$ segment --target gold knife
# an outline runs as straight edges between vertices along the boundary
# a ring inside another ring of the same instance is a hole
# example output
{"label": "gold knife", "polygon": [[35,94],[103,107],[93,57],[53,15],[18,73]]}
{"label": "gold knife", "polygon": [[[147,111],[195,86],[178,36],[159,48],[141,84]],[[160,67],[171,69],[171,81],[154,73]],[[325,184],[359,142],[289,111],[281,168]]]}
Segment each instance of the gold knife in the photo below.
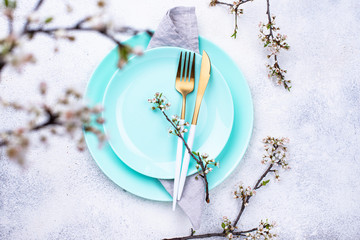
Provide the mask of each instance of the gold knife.
{"label": "gold knife", "polygon": [[[194,111],[191,125],[187,141],[187,143],[191,151],[193,145],[198,117],[201,103],[208,83],[210,77],[211,65],[210,60],[206,52],[204,50],[203,53],[199,81],[198,89],[197,94]],[[178,200],[180,200],[182,195],[186,179],[190,158],[190,154],[186,148],[184,156],[180,176],[178,195]]]}

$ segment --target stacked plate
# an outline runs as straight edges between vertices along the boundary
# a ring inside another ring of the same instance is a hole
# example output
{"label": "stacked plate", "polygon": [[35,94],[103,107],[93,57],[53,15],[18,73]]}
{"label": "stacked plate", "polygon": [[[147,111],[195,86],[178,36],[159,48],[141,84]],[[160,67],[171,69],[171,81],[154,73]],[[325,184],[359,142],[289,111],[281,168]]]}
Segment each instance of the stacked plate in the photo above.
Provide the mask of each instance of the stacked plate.
{"label": "stacked plate", "polygon": [[[90,133],[84,134],[89,149],[94,159],[105,174],[118,185],[124,189],[138,196],[153,200],[168,201],[173,200],[160,183],[158,179],[174,179],[177,138],[168,133],[169,124],[159,111],[152,111],[147,99],[152,98],[155,92],[162,92],[172,104],[168,111],[169,115],[179,114],[181,109],[181,95],[175,91],[175,78],[180,52],[185,49],[170,47],[164,47],[148,50],[143,56],[131,58],[128,64],[121,70],[116,68],[118,53],[116,49],[110,52],[99,65],[91,77],[86,93],[86,99],[92,104],[103,104],[105,109],[104,114],[106,123],[101,127],[109,137],[109,141],[100,149],[96,138]],[[198,125],[193,150],[208,153],[210,157],[220,162],[220,168],[215,170],[208,175],[210,190],[221,183],[235,168],[244,154],[250,138],[253,124],[253,108],[249,88],[241,72],[232,60],[218,47],[209,41],[199,37],[200,52],[206,50],[211,60],[212,66],[211,75],[199,114]],[[140,34],[129,39],[124,43],[133,46],[142,46],[145,50],[151,38],[146,34]],[[195,91],[187,96],[187,103],[186,120],[191,121],[197,90],[195,86]],[[195,66],[196,72],[195,85],[197,86],[201,61],[201,56],[197,54]],[[196,172],[194,161],[191,161],[188,174],[192,174]]]}

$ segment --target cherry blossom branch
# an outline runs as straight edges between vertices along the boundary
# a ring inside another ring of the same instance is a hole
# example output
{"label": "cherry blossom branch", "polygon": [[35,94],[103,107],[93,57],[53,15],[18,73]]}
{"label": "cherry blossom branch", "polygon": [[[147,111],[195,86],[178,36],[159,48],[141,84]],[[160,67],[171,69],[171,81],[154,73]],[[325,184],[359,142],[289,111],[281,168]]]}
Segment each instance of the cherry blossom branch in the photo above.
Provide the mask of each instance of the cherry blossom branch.
{"label": "cherry blossom branch", "polygon": [[[250,195],[243,199],[242,201],[240,210],[235,220],[234,221],[233,226],[236,227],[246,207],[249,202],[250,198],[254,195]],[[273,166],[273,164],[270,164],[268,168],[265,171],[260,177],[256,183],[253,188],[255,190],[259,189],[262,185],[260,184],[266,176],[270,171]]]}
{"label": "cherry blossom branch", "polygon": [[[100,144],[105,140],[105,134],[99,129],[97,124],[103,124],[104,120],[101,115],[102,107],[98,106],[90,107],[82,104],[81,98],[81,94],[72,89],[66,90],[64,96],[60,97],[52,107],[46,100],[47,87],[45,83],[41,83],[39,88],[43,99],[43,103],[27,106],[14,102],[8,102],[0,98],[0,106],[7,108],[11,108],[18,111],[23,111],[29,115],[29,119],[27,125],[10,130],[0,132],[0,147],[4,147],[9,158],[17,161],[18,163],[23,164],[25,159],[25,153],[28,149],[30,144],[29,134],[41,131],[39,141],[44,144],[47,140],[46,134],[57,135],[68,135],[73,139],[77,134],[77,148],[81,151],[85,149],[84,135],[75,130],[82,129],[86,132],[91,132],[96,136]],[[41,130],[50,130],[49,133]]]}
{"label": "cherry blossom branch", "polygon": [[[169,133],[171,133],[175,135],[181,139],[191,157],[196,161],[198,165],[201,169],[199,176],[203,178],[205,186],[205,200],[208,204],[210,201],[209,194],[209,190],[207,176],[206,176],[210,169],[207,166],[209,162],[209,161],[206,160],[207,156],[201,158],[199,154],[195,154],[191,150],[187,143],[182,135],[182,133],[186,132],[188,130],[186,129],[181,130],[182,124],[181,126],[177,116],[172,118],[174,119],[170,119],[168,115],[166,114],[165,110],[167,110],[170,106],[170,104],[162,93],[155,93],[155,95],[153,99],[148,99],[148,102],[153,104],[152,108],[153,110],[158,109],[160,110],[166,119],[171,125],[173,129],[174,130],[169,130]],[[204,159],[206,163],[204,166]],[[183,125],[185,126],[189,125],[185,123],[187,125]]]}
{"label": "cherry blossom branch", "polygon": [[[291,47],[285,42],[288,36],[279,34],[279,32],[275,37],[274,32],[281,29],[279,27],[275,27],[275,16],[271,16],[270,9],[270,0],[266,0],[267,2],[267,8],[266,15],[267,13],[268,22],[266,25],[261,23],[259,25],[261,28],[259,37],[264,44],[264,47],[267,47],[272,54],[267,55],[268,58],[273,57],[274,63],[272,66],[268,64],[267,65],[269,72],[269,77],[276,81],[277,85],[283,85],[286,90],[290,91],[291,87],[291,80],[286,80],[284,74],[288,71],[281,68],[278,62],[278,54],[281,48],[287,50]],[[269,30],[268,34],[265,34],[263,29],[265,27]]]}
{"label": "cherry blossom branch", "polygon": [[268,184],[270,180],[264,180],[269,173],[275,173],[275,179],[279,180],[278,170],[274,169],[277,165],[284,169],[289,169],[289,167],[286,158],[287,147],[285,145],[290,141],[286,138],[278,138],[268,137],[263,139],[265,151],[266,151],[261,162],[264,164],[269,163],[269,165],[255,183],[253,188],[249,187],[245,188],[241,183],[238,190],[234,192],[234,197],[241,199],[240,209],[233,223],[225,216],[221,225],[223,232],[215,232],[195,235],[193,230],[189,236],[170,238],[163,239],[166,240],[176,240],[199,239],[217,237],[224,237],[231,239],[241,237],[246,237],[246,239],[270,239],[278,235],[271,233],[271,229],[276,225],[267,221],[261,221],[258,227],[244,231],[237,231],[237,225],[251,197],[255,195],[255,191]]}
{"label": "cherry blossom branch", "polygon": [[[268,70],[268,77],[274,81],[278,85],[282,85],[286,90],[290,91],[291,87],[291,80],[287,80],[285,77],[285,73],[287,73],[287,70],[281,68],[278,62],[278,55],[281,49],[287,50],[291,47],[286,43],[287,36],[279,33],[275,34],[276,31],[280,30],[280,28],[275,26],[275,16],[272,16],[270,12],[270,0],[266,0],[266,6],[267,24],[259,23],[260,33],[259,38],[264,44],[264,48],[267,48],[270,52],[270,54],[266,56],[273,59],[273,65],[267,64],[266,66]],[[242,15],[244,10],[239,7],[244,4],[254,0],[239,0],[232,3],[228,3],[215,0],[210,1],[210,6],[223,5],[229,7],[232,14],[234,14],[234,31],[231,37],[235,38],[237,37],[238,23],[238,16]]]}
{"label": "cherry blossom branch", "polygon": [[59,123],[58,120],[60,115],[57,113],[53,113],[51,109],[47,107],[45,107],[45,110],[47,114],[48,119],[43,123],[36,126],[31,129],[31,131],[37,131],[43,128],[53,125],[61,125],[60,121]]}
{"label": "cherry blossom branch", "polygon": [[[111,34],[109,33],[107,28],[105,25],[97,27],[84,27],[83,25],[87,22],[88,22],[92,19],[91,15],[80,20],[72,25],[73,26],[62,27],[44,28],[44,26],[42,26],[35,28],[29,28],[27,25],[24,29],[24,30],[21,35],[25,35],[28,34],[33,35],[37,33],[44,33],[52,36],[58,31],[83,31],[100,33],[100,34],[114,42],[118,46],[121,48],[127,46],[118,40]],[[145,32],[150,35],[152,34],[151,31],[147,30],[138,30],[131,27],[123,27],[116,29],[116,33],[120,33],[134,35],[138,34],[140,32]]]}
{"label": "cherry blossom branch", "polygon": [[107,28],[104,26],[101,28],[84,27],[82,26],[83,24],[91,19],[91,17],[87,17],[85,18],[80,20],[72,26],[65,27],[45,28],[41,27],[32,29],[30,28],[26,28],[22,35],[24,35],[28,34],[33,35],[38,33],[42,33],[47,34],[51,36],[52,35],[58,31],[76,31],[93,32],[100,33],[100,34],[114,42],[120,48],[122,48],[126,46],[118,40],[113,36],[107,32]]}
{"label": "cherry blossom branch", "polygon": [[278,170],[272,168],[276,166],[280,166],[285,169],[289,169],[288,163],[286,162],[286,158],[287,146],[283,146],[289,142],[288,138],[283,138],[279,139],[271,137],[266,137],[263,141],[266,145],[264,146],[267,154],[263,156],[262,164],[270,163],[264,172],[257,181],[253,188],[255,190],[251,193],[251,188],[248,187],[250,194],[242,194],[240,197],[236,191],[235,196],[242,199],[241,207],[239,212],[232,226],[236,227],[236,226],[240,219],[245,209],[248,204],[250,199],[255,193],[254,191],[262,187],[266,185],[270,180],[264,181],[262,180],[271,172],[275,172],[275,179],[279,180]]}
{"label": "cherry blossom branch", "polygon": [[[118,46],[119,58],[118,67],[121,68],[127,61],[130,54],[141,54],[142,52],[120,42],[114,35],[115,33],[135,35],[141,32],[145,32],[150,35],[152,35],[151,30],[138,30],[127,26],[115,29],[110,30],[106,23],[99,24],[96,26],[84,26],[84,24],[89,23],[95,17],[89,16],[80,20],[72,25],[63,27],[63,26],[48,28],[45,26],[52,21],[52,17],[47,18],[36,27],[31,27],[31,23],[38,22],[39,20],[32,17],[41,7],[44,3],[44,0],[38,1],[33,9],[28,16],[21,32],[16,37],[13,33],[13,12],[16,7],[15,3],[10,6],[6,6],[6,10],[5,13],[7,17],[9,26],[9,35],[3,39],[0,39],[0,45],[6,45],[5,50],[0,55],[0,73],[5,66],[9,63],[6,59],[13,54],[13,50],[19,45],[19,39],[27,35],[31,40],[36,34],[41,33],[46,34],[57,39],[62,38],[67,39],[72,41],[75,40],[75,36],[68,35],[68,32],[78,31],[79,32],[93,32],[98,33],[112,41]],[[28,62],[34,62],[33,54],[29,54],[11,62],[17,65],[24,64]],[[100,8],[104,7],[105,3],[101,0],[97,3]]]}
{"label": "cherry blossom branch", "polygon": [[[233,237],[234,236],[246,236],[245,233],[255,232],[259,228],[254,228],[249,230],[237,232],[237,231],[228,232],[224,231],[221,233],[216,232],[212,233],[203,234],[186,236],[182,237],[168,238],[163,240],[181,240],[194,239],[209,238],[218,236],[219,237],[228,237],[229,233],[231,233]],[[233,224],[231,224],[231,227],[235,229],[250,199],[253,195],[249,195],[242,199],[241,204],[240,210]],[[269,166],[260,177],[255,184],[253,189],[255,190],[261,188],[259,187],[264,186],[261,183],[266,176],[271,170],[274,165],[270,164]]]}
{"label": "cherry blossom branch", "polygon": [[[7,64],[5,60],[6,55],[10,54],[16,46],[17,44],[13,36],[13,25],[14,17],[13,13],[16,7],[16,1],[8,0],[10,1],[5,1],[5,9],[4,14],[7,18],[8,22],[9,33],[8,37],[4,40],[0,39],[0,42],[4,42],[8,44],[9,45],[7,50],[4,54],[0,54],[0,75],[2,70]],[[31,13],[38,11],[42,4],[43,4],[44,0],[39,0],[36,4]],[[25,31],[29,25],[31,23],[30,22],[29,18],[27,18],[22,31],[19,35],[21,36],[24,35]]]}
{"label": "cherry blossom branch", "polygon": [[[200,166],[203,173],[207,172],[206,171],[206,168],[203,163],[199,156],[195,156],[195,155],[191,150],[187,143],[183,137],[181,133],[177,132],[176,134],[183,142],[188,152],[191,156]],[[207,174],[201,174],[203,175],[199,175],[203,178],[205,185],[205,200],[208,204],[210,202],[209,193],[208,181],[206,175]],[[172,125],[174,129],[177,129],[177,126],[173,123],[175,122],[171,121],[167,114],[166,115],[165,111],[162,111],[163,114],[168,122]]]}
{"label": "cherry blossom branch", "polygon": [[[28,130],[28,132],[34,132],[50,126],[57,125],[62,125],[62,123],[58,121],[60,115],[57,113],[53,113],[50,107],[44,106],[44,108],[47,118],[44,122],[35,126]],[[9,143],[5,140],[1,141],[0,142],[0,147],[6,146]],[[11,135],[15,133],[15,131],[11,130],[5,131],[7,133],[5,134]]]}

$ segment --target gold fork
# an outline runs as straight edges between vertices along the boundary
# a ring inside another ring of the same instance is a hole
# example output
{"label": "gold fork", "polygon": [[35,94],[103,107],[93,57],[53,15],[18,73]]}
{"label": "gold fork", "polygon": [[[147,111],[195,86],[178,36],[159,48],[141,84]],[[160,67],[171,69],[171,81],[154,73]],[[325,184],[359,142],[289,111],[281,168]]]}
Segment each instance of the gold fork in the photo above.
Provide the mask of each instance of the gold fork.
{"label": "gold fork", "polygon": [[[195,53],[193,53],[192,62],[192,66],[190,70],[190,63],[191,53],[189,52],[184,54],[184,61],[182,61],[182,57],[183,53],[181,51],[178,67],[176,78],[175,85],[176,90],[181,94],[183,99],[182,102],[182,107],[180,119],[180,124],[184,124],[185,120],[186,100],[186,96],[194,90],[195,76]],[[180,177],[181,167],[183,148],[183,144],[182,140],[178,137],[177,152],[176,158],[175,177],[174,181],[173,202],[173,210],[175,210],[178,192],[179,181]],[[184,62],[184,64],[181,63]],[[183,69],[182,67],[183,64]]]}

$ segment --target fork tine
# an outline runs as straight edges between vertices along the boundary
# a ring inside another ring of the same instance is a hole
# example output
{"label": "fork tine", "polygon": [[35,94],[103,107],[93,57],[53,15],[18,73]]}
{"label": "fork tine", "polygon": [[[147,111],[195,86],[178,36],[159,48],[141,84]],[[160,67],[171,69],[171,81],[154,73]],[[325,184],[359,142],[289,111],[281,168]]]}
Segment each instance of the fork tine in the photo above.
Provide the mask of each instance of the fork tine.
{"label": "fork tine", "polygon": [[186,69],[187,55],[188,57],[187,52],[185,52],[185,54],[183,68],[181,80],[184,81],[186,80],[186,71],[187,73]]}
{"label": "fork tine", "polygon": [[185,81],[189,80],[190,74],[190,63],[191,59],[190,61],[191,55],[191,54],[192,53],[188,52],[188,56],[187,69],[185,77]]}
{"label": "fork tine", "polygon": [[179,78],[180,78],[181,74],[182,60],[182,51],[180,54],[180,59],[179,60],[177,73],[176,77]]}
{"label": "fork tine", "polygon": [[190,81],[194,81],[195,77],[195,53],[193,53],[193,57],[191,70],[191,74]]}

